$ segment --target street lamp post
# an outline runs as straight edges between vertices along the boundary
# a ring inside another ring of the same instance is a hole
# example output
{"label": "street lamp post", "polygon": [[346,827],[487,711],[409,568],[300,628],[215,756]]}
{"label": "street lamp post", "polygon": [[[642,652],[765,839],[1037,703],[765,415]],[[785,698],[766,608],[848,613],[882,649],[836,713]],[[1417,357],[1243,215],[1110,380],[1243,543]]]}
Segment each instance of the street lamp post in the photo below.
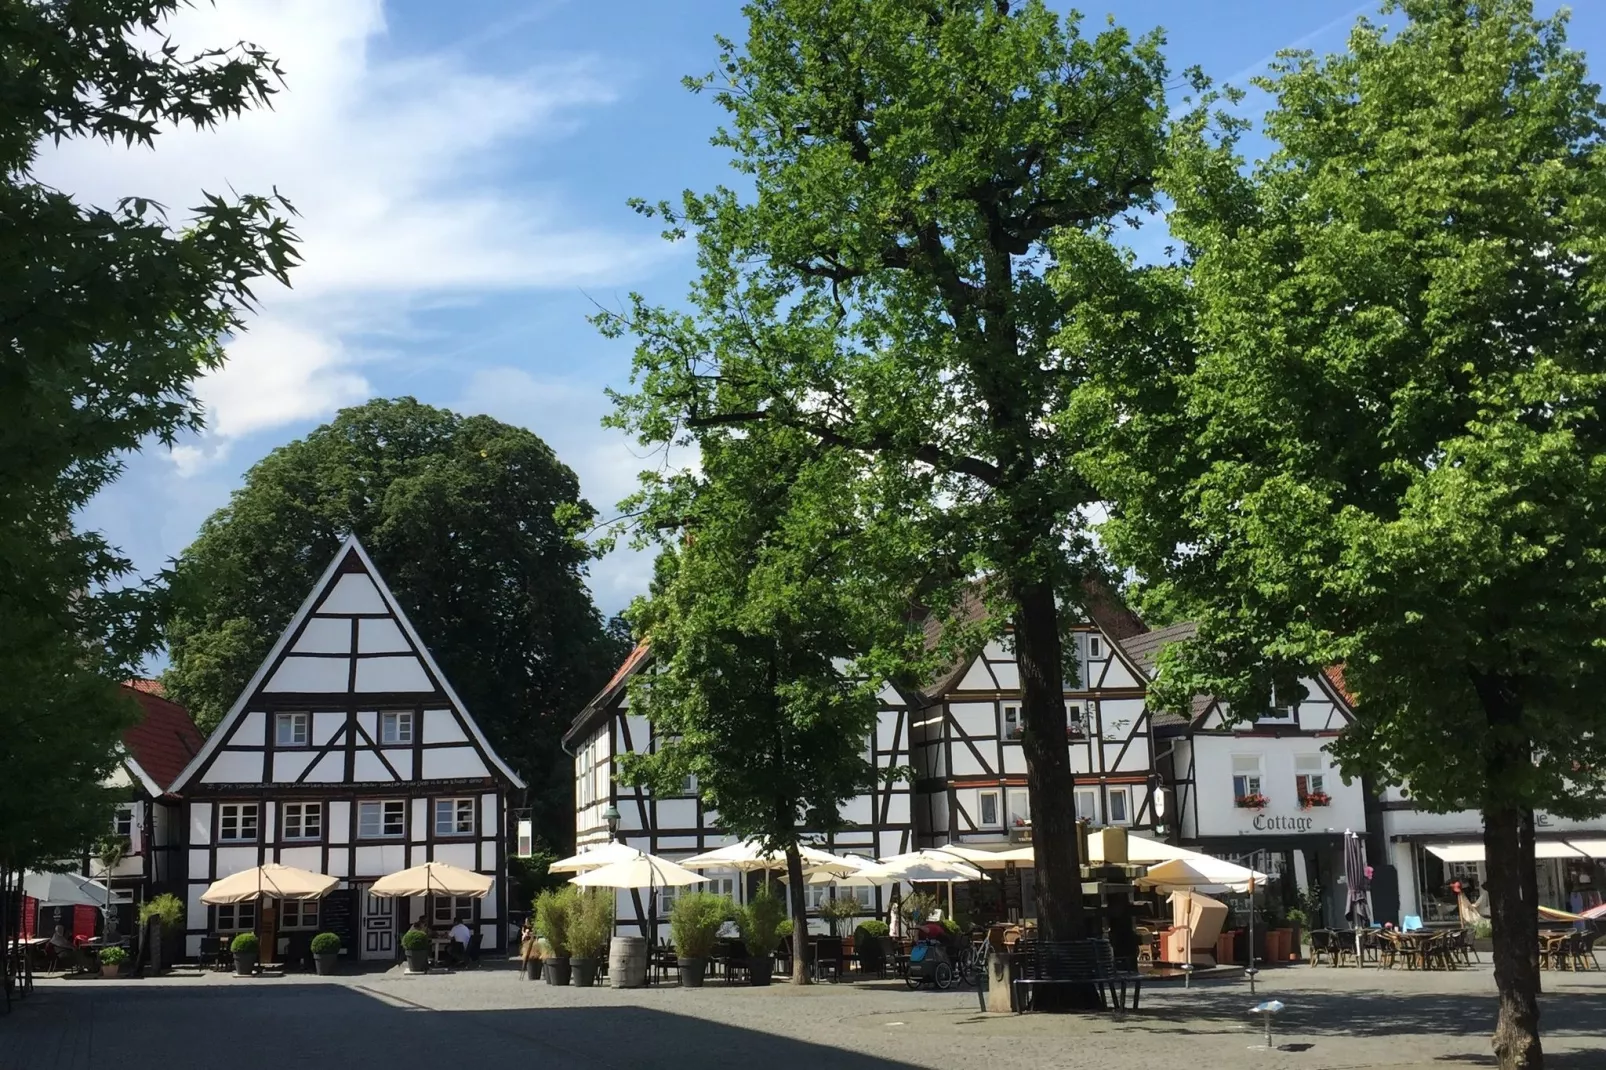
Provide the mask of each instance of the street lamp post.
{"label": "street lamp post", "polygon": [[614,839],[616,835],[621,816],[619,811],[615,805],[610,804],[604,812],[603,816],[609,831],[610,841]]}

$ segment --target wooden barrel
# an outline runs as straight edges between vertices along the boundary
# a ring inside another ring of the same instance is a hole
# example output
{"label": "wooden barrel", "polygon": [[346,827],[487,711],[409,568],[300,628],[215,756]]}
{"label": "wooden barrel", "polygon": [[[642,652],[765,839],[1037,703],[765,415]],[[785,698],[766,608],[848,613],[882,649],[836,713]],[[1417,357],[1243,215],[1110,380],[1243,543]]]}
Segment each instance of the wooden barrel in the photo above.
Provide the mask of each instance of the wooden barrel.
{"label": "wooden barrel", "polygon": [[611,941],[609,959],[609,976],[613,988],[634,988],[647,986],[647,940],[640,936],[614,936]]}

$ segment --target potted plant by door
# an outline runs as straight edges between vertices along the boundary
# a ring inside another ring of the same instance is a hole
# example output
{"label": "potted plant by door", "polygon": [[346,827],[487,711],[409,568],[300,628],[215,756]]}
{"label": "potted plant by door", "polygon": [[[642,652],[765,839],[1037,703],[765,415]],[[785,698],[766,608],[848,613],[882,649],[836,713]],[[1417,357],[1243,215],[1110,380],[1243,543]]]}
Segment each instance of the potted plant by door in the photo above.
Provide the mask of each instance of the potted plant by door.
{"label": "potted plant by door", "polygon": [[720,927],[734,914],[731,900],[722,895],[704,892],[691,892],[678,895],[671,910],[670,925],[682,987],[703,987],[708,960],[716,944]]}
{"label": "potted plant by door", "polygon": [[253,974],[257,965],[259,953],[259,941],[255,932],[243,932],[234,936],[229,948],[234,957],[236,976],[249,976]]}
{"label": "potted plant by door", "polygon": [[570,983],[570,929],[579,890],[570,885],[562,889],[543,891],[537,898],[534,905],[537,918],[537,931],[550,948],[550,955],[544,959],[543,974],[548,985],[564,986]]}
{"label": "potted plant by door", "polygon": [[106,978],[116,978],[119,974],[122,963],[126,961],[128,954],[121,946],[113,946],[101,950],[99,957],[101,965],[101,977]]}
{"label": "potted plant by door", "polygon": [[408,973],[421,974],[428,973],[431,945],[430,934],[418,929],[410,928],[402,934],[401,944],[406,960],[406,969]]}
{"label": "potted plant by door", "polygon": [[612,890],[588,889],[578,897],[570,923],[569,931],[571,978],[575,987],[592,987],[595,983],[599,956],[605,953],[614,931],[614,895]]}
{"label": "potted plant by door", "polygon": [[335,973],[338,965],[338,957],[341,946],[340,936],[330,932],[321,932],[313,937],[310,946],[314,959],[315,970],[318,975],[329,975]]}
{"label": "potted plant by door", "polygon": [[1302,909],[1295,907],[1287,911],[1286,921],[1292,932],[1289,958],[1296,961],[1303,958],[1303,948],[1304,936],[1308,928],[1308,917]]}
{"label": "potted plant by door", "polygon": [[785,916],[785,909],[781,900],[766,888],[755,894],[736,916],[737,924],[744,946],[750,957],[750,984],[755,985],[769,985],[773,971],[773,958]]}
{"label": "potted plant by door", "polygon": [[184,903],[172,893],[163,893],[144,903],[140,908],[138,917],[149,947],[148,962],[153,972],[161,970],[167,965],[169,949],[182,945],[180,934],[185,916]]}

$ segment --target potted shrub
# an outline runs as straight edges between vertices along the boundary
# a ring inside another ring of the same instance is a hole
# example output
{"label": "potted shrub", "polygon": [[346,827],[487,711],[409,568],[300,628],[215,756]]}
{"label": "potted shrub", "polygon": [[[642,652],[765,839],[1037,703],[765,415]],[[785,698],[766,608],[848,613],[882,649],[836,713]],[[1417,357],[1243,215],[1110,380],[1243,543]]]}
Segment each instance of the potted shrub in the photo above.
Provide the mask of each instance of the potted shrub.
{"label": "potted shrub", "polygon": [[259,943],[257,935],[253,932],[243,932],[235,935],[229,947],[234,959],[236,976],[250,976],[256,968],[259,955]]}
{"label": "potted shrub", "polygon": [[321,932],[313,937],[310,946],[314,959],[315,970],[318,975],[328,975],[335,973],[338,963],[338,957],[341,946],[340,936],[330,932]]}
{"label": "potted shrub", "polygon": [[534,907],[537,918],[537,931],[546,941],[551,953],[543,960],[543,974],[548,985],[560,986],[569,985],[571,969],[569,933],[579,890],[571,885],[561,889],[544,891],[535,899]]}
{"label": "potted shrub", "polygon": [[737,914],[736,920],[743,944],[750,957],[750,983],[754,985],[769,985],[773,971],[773,956],[778,943],[785,915],[785,909],[780,899],[765,888],[754,896]]}
{"label": "potted shrub", "polygon": [[1286,924],[1292,929],[1292,939],[1290,947],[1290,958],[1296,960],[1303,957],[1303,946],[1305,935],[1308,930],[1308,917],[1302,909],[1295,907],[1287,911],[1286,918]]}
{"label": "potted shrub", "polygon": [[706,892],[692,892],[678,895],[670,913],[670,927],[683,987],[703,987],[707,963],[716,944],[721,927],[733,914],[733,905],[726,896]]}
{"label": "potted shrub", "polygon": [[[178,897],[170,893],[164,893],[142,904],[138,914],[139,925],[145,932],[149,951],[148,960],[153,971],[165,968],[168,961],[166,951],[169,946],[180,947],[181,941],[175,939],[182,928],[185,916],[184,904]],[[175,938],[173,944],[168,944],[170,935]]]}
{"label": "potted shrub", "polygon": [[572,983],[577,987],[592,987],[595,983],[598,956],[605,954],[614,929],[614,895],[611,889],[589,889],[577,897],[569,926],[570,961]]}
{"label": "potted shrub", "polygon": [[867,972],[871,970],[881,971],[892,956],[889,954],[890,930],[888,925],[876,918],[859,923],[854,932],[855,951],[859,955],[860,969]]}
{"label": "potted shrub", "polygon": [[430,963],[431,940],[428,933],[418,929],[409,928],[402,936],[401,943],[405,955],[407,972],[417,974],[428,974]]}
{"label": "potted shrub", "polygon": [[101,975],[105,978],[114,978],[119,975],[120,967],[128,959],[128,953],[121,946],[114,946],[103,949],[99,955],[101,966]]}

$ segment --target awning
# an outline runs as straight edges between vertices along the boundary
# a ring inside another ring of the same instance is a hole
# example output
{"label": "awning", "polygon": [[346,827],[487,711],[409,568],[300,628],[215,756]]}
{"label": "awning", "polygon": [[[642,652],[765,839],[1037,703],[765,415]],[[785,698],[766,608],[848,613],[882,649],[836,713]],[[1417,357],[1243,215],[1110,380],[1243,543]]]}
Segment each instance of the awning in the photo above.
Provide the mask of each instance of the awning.
{"label": "awning", "polygon": [[[1426,844],[1425,849],[1445,862],[1481,862],[1485,860],[1484,844],[1474,843]],[[1535,841],[1535,859],[1572,858],[1583,857],[1583,852],[1563,841]]]}
{"label": "awning", "polygon": [[1593,859],[1606,861],[1606,839],[1569,839],[1568,843]]}

